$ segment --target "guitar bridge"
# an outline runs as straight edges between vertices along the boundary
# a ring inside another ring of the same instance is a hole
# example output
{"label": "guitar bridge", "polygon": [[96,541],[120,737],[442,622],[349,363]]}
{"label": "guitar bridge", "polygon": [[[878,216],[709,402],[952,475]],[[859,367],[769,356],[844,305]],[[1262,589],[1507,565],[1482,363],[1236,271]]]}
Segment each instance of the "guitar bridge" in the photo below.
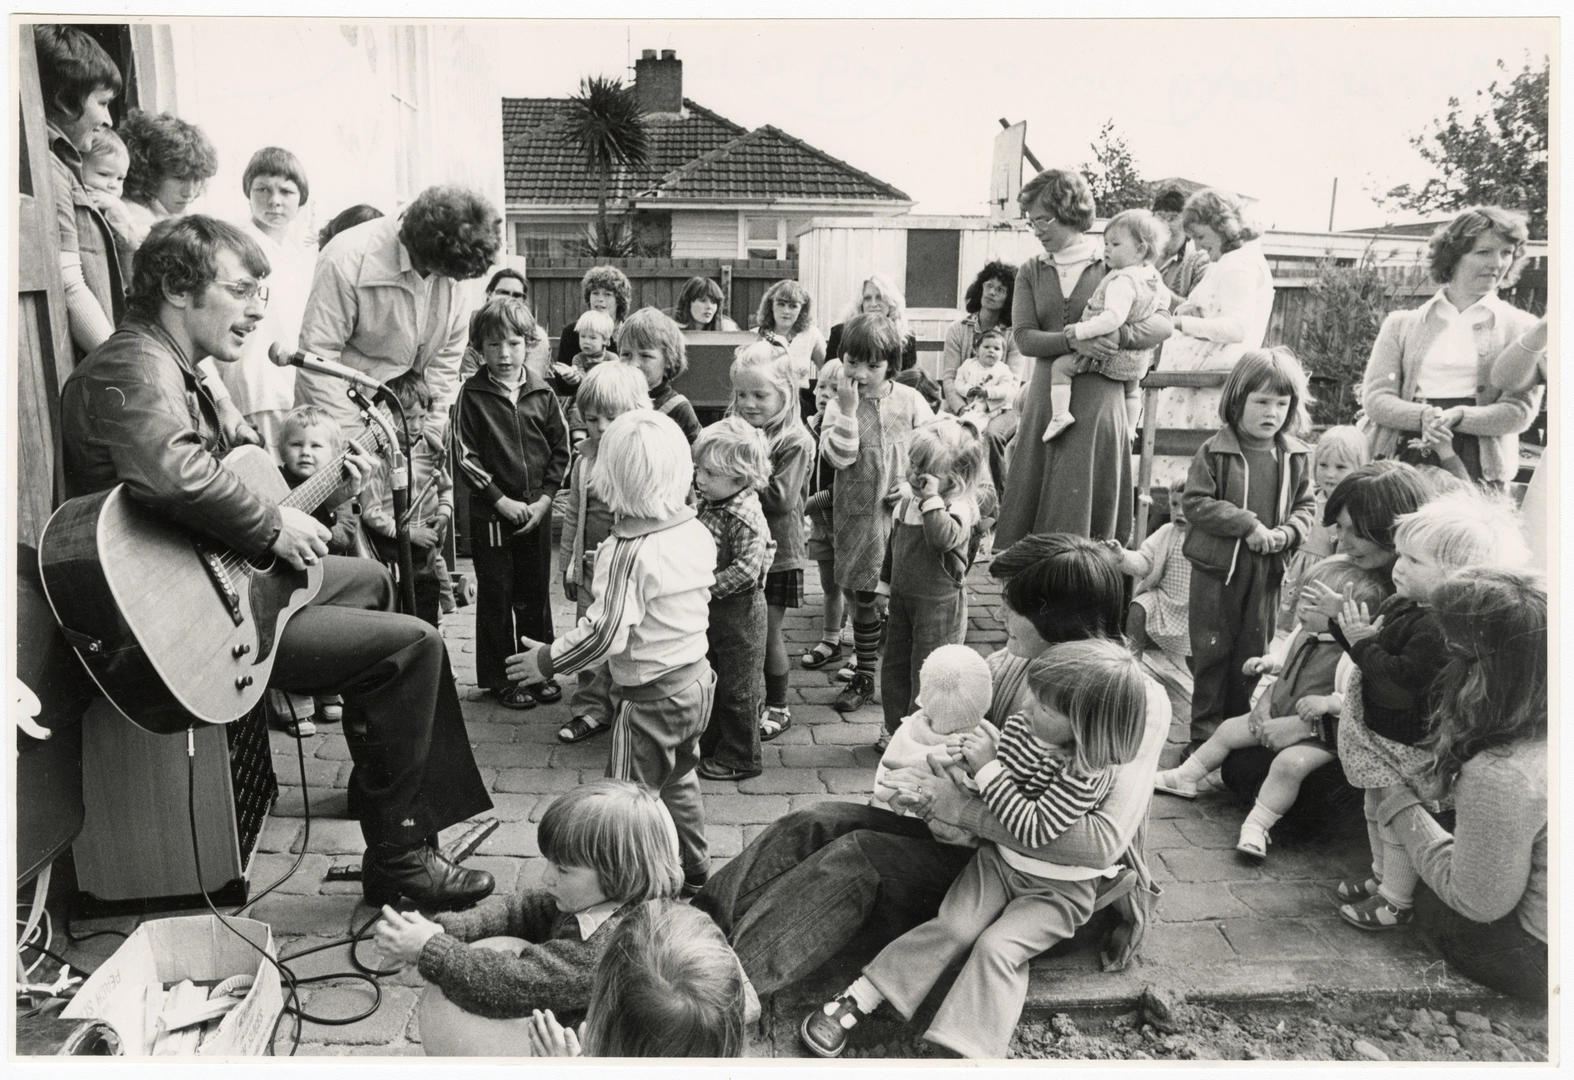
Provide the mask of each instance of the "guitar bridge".
{"label": "guitar bridge", "polygon": [[245,620],[241,608],[240,597],[224,565],[220,553],[205,543],[197,542],[195,546],[197,554],[236,626],[242,625]]}

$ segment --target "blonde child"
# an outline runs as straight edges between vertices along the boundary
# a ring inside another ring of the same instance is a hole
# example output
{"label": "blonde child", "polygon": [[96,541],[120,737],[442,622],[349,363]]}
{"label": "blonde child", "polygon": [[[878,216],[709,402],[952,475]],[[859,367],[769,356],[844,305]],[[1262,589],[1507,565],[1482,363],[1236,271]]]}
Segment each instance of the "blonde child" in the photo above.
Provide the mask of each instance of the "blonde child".
{"label": "blonde child", "polygon": [[[1199,782],[1235,750],[1262,744],[1277,753],[1240,832],[1236,849],[1258,859],[1266,857],[1270,830],[1294,804],[1305,777],[1335,759],[1334,742],[1327,718],[1342,712],[1336,674],[1343,652],[1329,631],[1329,619],[1313,605],[1304,601],[1298,606],[1299,624],[1281,647],[1247,662],[1248,670],[1278,677],[1257,700],[1249,714],[1225,720],[1205,744],[1177,768],[1157,773],[1154,789],[1186,798],[1195,798]],[[1356,603],[1375,607],[1387,597],[1384,579],[1355,565],[1347,556],[1334,555],[1314,566],[1305,577],[1308,584],[1317,582]]]}
{"label": "blonde child", "polygon": [[1393,566],[1394,594],[1370,615],[1370,607],[1343,597],[1315,580],[1307,586],[1307,601],[1331,619],[1333,636],[1355,664],[1338,723],[1338,753],[1348,780],[1367,791],[1365,804],[1373,861],[1371,878],[1342,882],[1338,888],[1341,917],[1363,930],[1387,930],[1410,923],[1417,873],[1403,845],[1377,821],[1384,787],[1412,782],[1431,763],[1430,735],[1435,683],[1450,658],[1430,599],[1439,586],[1466,566],[1487,565],[1510,570],[1528,568],[1531,554],[1510,503],[1469,488],[1437,498],[1398,520],[1394,536],[1397,558]]}
{"label": "blonde child", "polygon": [[131,221],[122,198],[130,159],[129,152],[121,138],[112,130],[107,129],[97,134],[89,150],[82,155],[82,182],[89,198],[104,216],[122,245],[122,263],[129,272],[130,253],[139,245],[138,231]]}
{"label": "blonde child", "polygon": [[892,515],[888,573],[882,573],[882,586],[889,596],[884,656],[881,667],[881,689],[886,733],[894,733],[912,707],[920,687],[920,671],[929,654],[942,645],[962,642],[966,624],[966,595],[964,586],[974,529],[979,519],[977,491],[984,465],[982,447],[976,436],[948,415],[918,430],[910,440],[907,479],[911,492],[898,500]]}
{"label": "blonde child", "polygon": [[[1150,211],[1130,208],[1111,219],[1104,230],[1104,262],[1110,268],[1089,299],[1081,321],[1067,328],[1068,339],[1086,340],[1116,333],[1121,326],[1139,323],[1170,306],[1171,296],[1154,265],[1166,247],[1168,228]],[[1155,348],[1121,351],[1103,361],[1090,363],[1073,352],[1059,358],[1051,365],[1051,418],[1042,439],[1049,443],[1076,420],[1069,411],[1072,376],[1088,370],[1125,383],[1129,432],[1134,434],[1141,419],[1141,393],[1139,384],[1153,364]]]}
{"label": "blonde child", "polygon": [[739,417],[728,417],[704,430],[694,445],[695,477],[699,519],[710,531],[716,546],[715,582],[710,591],[707,659],[716,674],[715,700],[700,744],[701,760],[696,772],[704,779],[737,781],[761,774],[759,682],[766,655],[767,624],[765,584],[775,548],[759,494],[771,479],[769,454],[764,433]]}
{"label": "blonde child", "polygon": [[[964,1057],[1004,1058],[1027,992],[1029,961],[1060,941],[1070,938],[1092,913],[1100,869],[1047,863],[993,843],[985,843],[952,884],[936,917],[890,943],[845,992],[804,1018],[799,1033],[811,1051],[826,1058],[841,1055],[852,1028],[884,1001],[909,1020],[944,972],[959,960],[967,959],[923,1038]],[[1029,715],[1012,715],[999,731],[986,721],[972,732],[947,737],[952,759],[972,777],[989,808],[1017,842],[1029,849],[1049,842],[1100,805],[1108,793],[1115,767],[1136,757],[1146,723],[1147,691],[1140,663],[1123,647],[1109,640],[1093,639],[1056,645],[1029,665],[1026,678],[1035,701]]]}
{"label": "blonde child", "polygon": [[702,427],[690,401],[672,388],[671,382],[685,373],[688,367],[684,337],[678,323],[656,308],[644,308],[630,315],[617,332],[617,345],[621,360],[639,369],[645,377],[654,409],[675,421],[691,446],[698,436]]}
{"label": "blonde child", "polygon": [[789,661],[783,631],[786,610],[801,607],[804,593],[804,565],[807,559],[804,517],[808,474],[815,456],[815,442],[802,422],[793,365],[772,342],[762,341],[740,349],[730,369],[732,392],[731,413],[765,434],[769,445],[770,479],[759,498],[776,548],[764,588],[768,625],[764,658],[765,708],[759,722],[761,740],[770,741],[789,728],[792,720],[788,704]]}
{"label": "blonde child", "polygon": [[[595,554],[600,545],[611,533],[614,513],[589,482],[603,433],[613,420],[629,411],[652,408],[643,375],[625,364],[601,364],[586,372],[574,401],[587,433],[572,461],[567,481],[560,544],[560,558],[566,599],[576,602],[576,622],[584,618],[593,600],[592,585]],[[609,731],[613,715],[610,677],[605,662],[579,671],[569,705],[571,719],[557,732],[559,741],[572,744]]]}
{"label": "blonde child", "polygon": [[1248,713],[1259,676],[1245,672],[1246,661],[1264,654],[1272,640],[1285,556],[1297,548],[1311,528],[1315,501],[1311,494],[1309,448],[1296,437],[1308,425],[1306,376],[1291,351],[1283,347],[1245,352],[1225,380],[1218,413],[1226,426],[1203,444],[1192,461],[1182,502],[1190,529],[1183,549],[1194,570],[1188,602],[1194,678],[1191,733],[1193,744],[1204,742],[1224,719]]}
{"label": "blonde child", "polygon": [[1136,551],[1128,549],[1116,539],[1106,542],[1120,556],[1123,572],[1137,580],[1126,623],[1126,636],[1129,647],[1140,659],[1150,644],[1189,663],[1191,655],[1188,608],[1192,568],[1183,551],[1189,529],[1183,502],[1185,480],[1177,480],[1169,489],[1170,521],[1156,529]]}
{"label": "blonde child", "polygon": [[581,315],[574,327],[579,336],[580,348],[568,364],[553,362],[551,383],[560,396],[567,399],[564,407],[568,422],[571,446],[576,450],[587,435],[587,425],[579,411],[575,395],[585,376],[608,356],[607,349],[611,344],[613,333],[613,324],[611,316],[597,309],[590,309]]}
{"label": "blonde child", "polygon": [[643,903],[620,923],[598,966],[587,1017],[578,1029],[561,1024],[550,1011],[536,1013],[528,1035],[530,1056],[563,1056],[695,1058],[732,1058],[746,1055],[747,1025],[759,1017],[759,1002],[735,955],[715,921],[690,906],[665,900]]}
{"label": "blonde child", "polygon": [[696,893],[708,877],[709,863],[700,786],[694,770],[699,760],[698,743],[711,710],[716,678],[706,659],[709,593],[715,579],[716,545],[687,502],[695,474],[689,446],[676,422],[661,413],[640,409],[620,415],[604,430],[590,481],[615,515],[611,536],[597,548],[592,585],[593,603],[576,627],[549,645],[522,637],[523,651],[507,659],[507,673],[513,681],[550,681],[557,672],[568,674],[608,661],[615,715],[607,775],[639,781],[660,792],[678,829],[687,894]]}
{"label": "blonde child", "polygon": [[1289,630],[1295,625],[1304,575],[1313,566],[1334,553],[1337,539],[1333,528],[1322,523],[1328,497],[1345,477],[1371,461],[1370,441],[1354,426],[1345,425],[1328,428],[1319,437],[1312,450],[1312,479],[1317,511],[1312,527],[1300,546],[1287,561],[1283,583],[1281,587],[1278,626],[1280,630]]}
{"label": "blonde child", "polygon": [[841,359],[832,356],[822,365],[814,390],[815,412],[806,425],[815,443],[814,457],[808,478],[809,493],[805,505],[805,514],[810,526],[806,544],[806,557],[816,563],[823,594],[821,640],[799,658],[804,669],[817,670],[841,658],[844,644],[850,644],[845,635],[846,596],[835,580],[834,539],[832,504],[836,469],[825,459],[824,424],[830,403],[836,397],[842,372]]}
{"label": "blonde child", "polygon": [[980,335],[976,355],[962,362],[955,375],[955,392],[969,403],[962,415],[975,417],[983,425],[998,414],[1013,408],[1013,403],[1020,389],[1020,382],[1004,361],[1006,337],[999,329],[991,329]]}
{"label": "blonde child", "polygon": [[796,281],[784,280],[775,283],[766,290],[757,313],[757,332],[762,339],[779,345],[786,352],[803,419],[807,419],[814,414],[815,395],[813,389],[827,356],[827,343],[812,316],[812,301],[806,289]]}
{"label": "blonde child", "polygon": [[873,699],[881,632],[883,599],[876,594],[892,521],[891,510],[900,497],[908,470],[908,448],[914,431],[935,418],[921,395],[889,378],[901,360],[902,340],[895,323],[882,315],[860,314],[849,320],[841,337],[842,372],[836,397],[828,407],[822,433],[822,454],[838,471],[832,504],[833,537],[836,582],[854,601],[855,672],[832,706],[843,713],[857,711]]}
{"label": "blonde child", "polygon": [[681,886],[676,830],[665,806],[652,791],[626,780],[600,779],[583,784],[556,798],[543,814],[535,835],[546,865],[540,886],[505,896],[494,895],[468,911],[437,914],[431,921],[417,912],[399,912],[385,906],[374,936],[384,956],[398,965],[416,964],[427,985],[418,1005],[424,1052],[430,1056],[518,1056],[534,1010],[550,1009],[574,1021],[587,1013],[596,969],[622,922],[649,900],[676,896]]}

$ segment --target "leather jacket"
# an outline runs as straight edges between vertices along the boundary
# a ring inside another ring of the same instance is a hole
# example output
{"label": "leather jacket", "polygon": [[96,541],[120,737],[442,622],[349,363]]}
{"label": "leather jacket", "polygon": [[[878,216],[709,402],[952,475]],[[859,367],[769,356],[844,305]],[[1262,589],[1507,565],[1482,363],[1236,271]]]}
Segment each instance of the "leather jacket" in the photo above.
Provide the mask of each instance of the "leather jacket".
{"label": "leather jacket", "polygon": [[277,537],[282,523],[278,507],[252,494],[219,460],[229,448],[220,428],[213,399],[199,377],[194,359],[185,355],[163,326],[132,316],[74,370],[61,390],[63,473],[67,497],[87,495],[124,483],[132,497],[196,531],[218,539],[247,556],[265,553]]}

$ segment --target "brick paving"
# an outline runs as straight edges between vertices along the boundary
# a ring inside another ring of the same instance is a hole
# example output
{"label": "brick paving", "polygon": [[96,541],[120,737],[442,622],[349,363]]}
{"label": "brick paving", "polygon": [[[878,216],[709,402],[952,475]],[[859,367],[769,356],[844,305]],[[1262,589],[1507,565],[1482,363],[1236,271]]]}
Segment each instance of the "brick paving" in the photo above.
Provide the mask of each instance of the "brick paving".
{"label": "brick paving", "polygon": [[[1265,863],[1252,866],[1232,850],[1245,807],[1217,792],[1189,801],[1156,794],[1150,811],[1148,845],[1152,870],[1164,893],[1137,963],[1123,974],[1100,973],[1093,936],[1080,937],[1034,963],[1028,1009],[1043,1011],[1132,1001],[1148,983],[1166,986],[1200,999],[1302,994],[1314,987],[1359,995],[1419,993],[1478,997],[1482,989],[1451,975],[1411,930],[1365,934],[1338,919],[1331,892],[1333,882],[1366,869],[1365,840],[1276,844]],[[739,783],[702,781],[713,862],[718,869],[775,818],[819,801],[866,798],[872,787],[881,717],[877,703],[846,718],[828,707],[835,693],[826,673],[798,669],[795,658],[819,638],[819,591],[812,581],[806,607],[787,615],[794,727],[764,747],[765,774]],[[308,790],[302,791],[294,741],[276,731],[271,745],[282,794],[261,839],[250,877],[254,892],[274,881],[305,845],[307,853],[298,873],[252,911],[272,924],[281,957],[344,935],[370,917],[356,882],[325,882],[330,866],[358,860],[363,847],[357,825],[345,819],[349,755],[342,735],[329,726],[304,744]],[[558,744],[555,731],[568,719],[567,700],[521,713],[503,709],[475,688],[472,609],[443,620],[472,744],[501,824],[468,864],[494,873],[500,892],[530,884],[542,870],[534,826],[556,793],[603,774],[607,744],[604,738],[571,747]],[[384,982],[381,1008],[365,1021],[343,1026],[305,1025],[300,1054],[420,1054],[414,1008],[422,979],[412,969]],[[849,973],[834,964],[768,1010],[766,1037],[756,1040],[756,1054],[787,1057],[799,1052],[791,1028],[803,1003]],[[980,565],[971,574],[968,643],[986,655],[1002,646],[999,588]],[[306,1010],[319,1015],[352,1015],[369,1007],[370,992],[363,983],[317,983],[302,991]],[[1174,761],[1185,734],[1184,676],[1160,662],[1177,712],[1165,761]],[[350,970],[345,948],[315,954],[292,965],[301,976]],[[117,939],[106,937],[75,947],[76,954],[95,959],[112,951]],[[558,592],[553,605],[556,625],[569,626],[574,609]],[[102,927],[131,928],[132,918],[79,922],[78,933]],[[307,795],[312,809],[308,842],[303,814]],[[376,964],[375,949],[363,945],[361,959]]]}

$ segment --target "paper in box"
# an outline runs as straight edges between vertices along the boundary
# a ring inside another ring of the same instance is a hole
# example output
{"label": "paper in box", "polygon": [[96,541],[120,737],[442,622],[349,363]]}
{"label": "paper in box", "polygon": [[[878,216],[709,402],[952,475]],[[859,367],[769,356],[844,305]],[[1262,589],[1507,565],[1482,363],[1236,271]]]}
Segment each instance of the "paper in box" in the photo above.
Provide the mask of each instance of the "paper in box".
{"label": "paper in box", "polygon": [[138,1053],[152,1038],[143,1030],[147,985],[168,985],[184,980],[212,984],[237,975],[253,975],[254,983],[242,1002],[226,1015],[197,1051],[200,1056],[238,1057],[263,1055],[284,1004],[278,970],[257,949],[276,957],[269,924],[237,917],[226,920],[245,940],[210,915],[148,921],[142,925],[96,970],[61,1014],[63,1018],[98,1018],[114,1026],[129,1053]]}

